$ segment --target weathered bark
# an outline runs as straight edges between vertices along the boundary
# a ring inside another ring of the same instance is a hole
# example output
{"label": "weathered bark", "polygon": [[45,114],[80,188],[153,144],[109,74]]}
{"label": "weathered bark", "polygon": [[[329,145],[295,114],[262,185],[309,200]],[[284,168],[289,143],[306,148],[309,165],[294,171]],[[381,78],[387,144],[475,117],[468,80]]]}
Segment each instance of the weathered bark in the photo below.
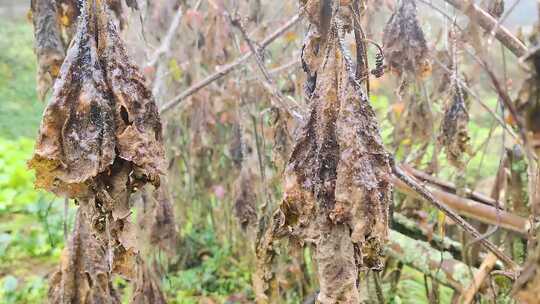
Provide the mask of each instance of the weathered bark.
{"label": "weathered bark", "polygon": [[[530,225],[529,221],[526,219],[502,210],[497,211],[494,207],[479,203],[469,199],[463,198],[457,195],[432,187],[428,187],[428,188],[434,196],[456,212],[464,216],[486,223],[493,225],[498,225],[503,228],[513,231],[525,236],[528,232]],[[412,195],[418,198],[421,198],[418,194],[414,192],[403,182],[395,177],[390,178],[396,189],[408,195]]]}
{"label": "weathered bark", "polygon": [[[408,237],[391,229],[390,234],[390,242],[386,251],[389,256],[403,262],[404,264],[408,265],[433,278],[442,284],[449,286],[460,292],[464,290],[464,288],[470,284],[471,280],[470,273],[467,265],[457,260],[453,259],[450,253],[433,249],[428,243],[422,242]],[[477,270],[472,268],[473,275]]]}

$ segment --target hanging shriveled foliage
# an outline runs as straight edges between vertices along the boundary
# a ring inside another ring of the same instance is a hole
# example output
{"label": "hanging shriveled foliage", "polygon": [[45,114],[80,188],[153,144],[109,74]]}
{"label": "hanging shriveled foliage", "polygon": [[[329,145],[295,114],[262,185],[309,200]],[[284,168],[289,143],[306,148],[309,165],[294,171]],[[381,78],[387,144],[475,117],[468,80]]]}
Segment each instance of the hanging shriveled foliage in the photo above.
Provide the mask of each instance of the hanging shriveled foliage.
{"label": "hanging shriveled foliage", "polygon": [[[540,47],[538,45],[522,58],[524,64],[529,70],[529,75],[520,88],[516,102],[522,114],[526,119],[526,127],[532,136],[536,143],[534,146],[536,155],[540,156],[540,144],[538,144],[540,137],[540,124],[539,122],[540,110]],[[537,303],[540,296],[540,243],[537,239],[538,235],[538,228],[534,232],[536,238],[532,239],[531,245],[536,247],[533,252],[528,258],[519,277],[514,286],[514,293],[517,299],[523,303],[530,304]],[[516,192],[516,197],[521,198],[525,196],[522,185],[511,192]],[[513,175],[515,182],[523,178]],[[522,203],[527,201],[523,199],[518,203],[522,204],[521,209],[525,209]],[[538,192],[530,198],[535,199],[538,197]],[[533,210],[538,210],[538,206],[533,206]],[[519,168],[515,164],[513,168]],[[526,177],[531,178],[531,176]]]}
{"label": "hanging shriveled foliage", "polygon": [[423,78],[429,75],[431,71],[431,64],[428,57],[429,51],[422,29],[417,18],[417,10],[415,0],[401,0],[398,8],[392,15],[385,27],[383,37],[384,53],[389,69],[399,75],[407,74],[408,75],[414,75],[419,78]]}
{"label": "hanging shriveled foliage", "polygon": [[257,220],[257,206],[256,208],[257,196],[256,194],[258,189],[255,187],[254,182],[257,178],[250,168],[247,166],[243,166],[241,170],[240,175],[236,182],[235,189],[234,212],[243,230],[246,230],[250,226],[255,227]]}
{"label": "hanging shriveled foliage", "polygon": [[111,274],[109,270],[109,265],[110,261],[107,250],[92,236],[92,232],[87,218],[78,211],[75,222],[74,229],[67,245],[62,254],[60,267],[51,277],[50,281],[49,298],[49,303],[86,303],[90,304],[107,303],[120,303],[120,299],[111,282]]}
{"label": "hanging shriveled foliage", "polygon": [[[317,264],[320,290],[317,300],[321,303],[360,303],[358,284],[359,272],[367,269],[378,270],[382,268],[382,255],[388,232],[388,208],[391,197],[391,186],[388,179],[391,173],[388,156],[382,144],[375,115],[355,76],[354,67],[344,41],[345,33],[352,31],[352,21],[349,3],[341,1],[336,15],[330,17],[331,21],[326,20],[327,7],[322,6],[325,1],[311,0],[304,3],[312,27],[305,40],[302,57],[303,65],[308,75],[318,75],[310,82],[311,92],[306,92],[311,100],[311,112],[297,139],[285,172],[284,183],[284,198],[267,233],[263,236],[258,249],[259,263],[271,262],[271,244],[274,238],[285,234],[300,244],[309,243],[315,245],[315,260]],[[270,278],[269,271],[259,273],[266,279]]]}
{"label": "hanging shriveled foliage", "polygon": [[469,144],[470,138],[468,134],[468,125],[469,119],[468,106],[466,100],[468,98],[466,93],[462,89],[461,85],[454,83],[449,99],[446,105],[445,113],[441,125],[441,132],[438,139],[440,143],[444,148],[446,152],[447,159],[455,168],[463,169],[465,165],[463,159],[464,153],[470,152],[470,146]]}
{"label": "hanging shriveled foliage", "polygon": [[[62,67],[59,82],[45,111],[33,159],[29,163],[36,171],[36,185],[60,195],[67,195],[74,198],[86,198],[95,196],[104,181],[114,174],[110,169],[120,172],[124,168],[133,167],[129,176],[130,184],[135,186],[137,181],[144,182],[149,181],[159,186],[159,175],[162,171],[164,153],[162,145],[161,128],[157,108],[149,90],[145,87],[143,78],[135,65],[131,63],[115,28],[103,7],[98,5],[94,12],[87,5],[85,13],[82,17],[77,35]],[[97,23],[97,29],[92,25]]]}
{"label": "hanging shriveled foliage", "polygon": [[[37,77],[37,90],[38,96],[42,101],[58,76],[68,47],[77,31],[77,22],[81,9],[81,5],[79,0],[31,0],[31,11],[34,28],[35,44],[35,50],[37,57],[38,66]],[[110,8],[114,13],[121,27],[125,27],[125,23],[121,0],[106,0]]]}
{"label": "hanging shriveled foliage", "polygon": [[65,51],[64,44],[61,38],[60,20],[56,4],[54,0],[31,0],[31,6],[32,18],[34,27],[35,39],[35,50],[37,57],[38,64],[37,79],[38,98],[43,99],[55,80],[59,73],[61,65],[64,59]]}
{"label": "hanging shriveled foliage", "polygon": [[[85,1],[76,34],[63,64],[51,99],[44,113],[33,157],[28,165],[36,171],[36,186],[76,200],[79,205],[79,221],[88,225],[88,238],[94,238],[104,251],[108,263],[99,264],[106,269],[107,277],[99,279],[110,282],[110,274],[115,273],[134,281],[148,276],[137,275],[137,268],[144,267],[138,260],[137,236],[129,218],[131,213],[130,195],[149,182],[159,188],[159,176],[163,171],[164,150],[162,144],[162,130],[157,108],[149,89],[145,87],[144,80],[138,69],[129,58],[105,3],[99,0]],[[51,283],[51,290],[64,290],[67,280],[62,280]],[[67,277],[77,275],[68,267],[61,275]],[[69,252],[69,256],[85,255],[72,250],[79,250],[72,246]],[[146,282],[136,282],[136,286],[145,286]]]}

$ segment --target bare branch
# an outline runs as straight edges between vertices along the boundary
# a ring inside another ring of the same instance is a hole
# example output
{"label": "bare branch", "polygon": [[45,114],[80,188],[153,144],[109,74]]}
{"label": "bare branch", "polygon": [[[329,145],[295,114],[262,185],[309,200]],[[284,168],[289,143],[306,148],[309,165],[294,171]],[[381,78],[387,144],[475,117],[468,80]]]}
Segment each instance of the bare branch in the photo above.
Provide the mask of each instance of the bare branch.
{"label": "bare branch", "polygon": [[495,37],[507,48],[518,57],[521,57],[527,53],[527,47],[505,27],[498,25],[498,21],[474,3],[468,0],[444,0],[448,3],[452,5],[470,18],[471,22],[475,22],[488,32],[495,30]]}
{"label": "bare branch", "polygon": [[519,269],[519,265],[516,263],[489,240],[483,239],[481,234],[470,224],[459,215],[440,200],[434,196],[432,192],[425,187],[421,185],[397,166],[393,165],[393,172],[396,178],[392,180],[395,184],[399,184],[399,181],[403,182],[406,186],[418,194],[419,196],[435,206],[435,207],[444,212],[447,216],[468,233],[477,239],[487,249],[498,257],[506,266],[515,271]]}
{"label": "bare branch", "polygon": [[493,253],[489,253],[483,262],[478,271],[475,275],[473,280],[469,286],[462,295],[462,302],[460,303],[468,304],[472,303],[474,299],[474,295],[478,292],[483,282],[489,274],[495,265],[497,258]]}
{"label": "bare branch", "polygon": [[[459,196],[436,188],[427,186],[427,190],[438,200],[461,215],[477,220],[484,223],[495,225],[500,225],[501,227],[520,234],[526,236],[530,225],[527,219],[521,217],[503,210],[497,211],[495,207],[490,206],[468,199]],[[425,198],[412,190],[408,185],[396,177],[393,177],[392,181],[397,189],[405,194],[414,195],[420,198]]]}
{"label": "bare branch", "polygon": [[[219,79],[226,75],[247,61],[253,54],[253,52],[249,51],[230,64],[226,66],[187,89],[162,106],[160,109],[160,113],[165,113],[179,104],[185,99],[208,85],[214,81]],[[259,52],[263,50],[274,41],[301,20],[301,14],[296,14],[287,22],[263,40],[259,49]]]}
{"label": "bare branch", "polygon": [[239,18],[233,18],[229,13],[228,15],[229,19],[232,25],[239,29],[241,33],[243,38],[249,46],[251,53],[255,54],[256,63],[260,71],[264,77],[263,81],[263,87],[272,95],[273,99],[277,102],[277,106],[288,113],[298,122],[302,122],[304,116],[307,114],[297,106],[291,106],[291,104],[286,102],[284,97],[279,90],[275,87],[275,83],[270,74],[266,68],[260,51],[256,49],[254,43],[248,35]]}
{"label": "bare branch", "polygon": [[182,20],[183,13],[181,8],[179,8],[172,21],[166,35],[165,36],[162,43],[159,47],[151,56],[146,66],[154,66],[158,61],[161,56],[169,52],[172,41],[175,35],[176,31],[180,24],[181,18]]}

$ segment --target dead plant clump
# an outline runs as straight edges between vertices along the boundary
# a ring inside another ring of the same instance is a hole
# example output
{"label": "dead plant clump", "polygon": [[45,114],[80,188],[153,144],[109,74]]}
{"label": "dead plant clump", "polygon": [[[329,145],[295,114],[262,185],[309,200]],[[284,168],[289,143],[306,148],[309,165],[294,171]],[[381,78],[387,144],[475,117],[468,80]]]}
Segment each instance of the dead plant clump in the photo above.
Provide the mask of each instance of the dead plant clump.
{"label": "dead plant clump", "polygon": [[441,125],[441,129],[438,140],[445,150],[447,158],[450,164],[463,171],[465,164],[463,158],[465,153],[470,153],[471,148],[469,143],[470,137],[468,134],[468,125],[469,119],[468,106],[466,100],[468,96],[463,90],[461,85],[457,84],[454,84],[445,108],[444,116]]}
{"label": "dead plant clump", "polygon": [[431,64],[428,55],[429,51],[423,31],[418,21],[416,4],[415,0],[403,0],[397,9],[392,15],[385,26],[383,36],[384,54],[389,70],[400,76],[404,75],[414,75],[412,79],[416,78],[423,79],[431,74]]}
{"label": "dead plant clump", "polygon": [[131,206],[130,195],[148,183],[160,187],[160,176],[163,172],[164,153],[161,125],[158,111],[150,90],[145,87],[144,80],[138,69],[129,58],[106,3],[96,0],[84,2],[74,40],[67,53],[51,98],[44,113],[33,157],[29,162],[29,167],[36,170],[36,186],[60,195],[75,199],[79,207],[75,229],[63,256],[62,265],[51,281],[49,299],[54,303],[117,303],[118,299],[112,287],[111,276],[116,273],[135,283],[134,303],[164,303],[163,297],[157,283],[148,283],[152,278],[139,255],[138,237],[130,220]]}
{"label": "dead plant clump", "polygon": [[[392,188],[388,180],[391,173],[389,157],[382,144],[375,115],[355,76],[350,56],[344,46],[343,35],[353,29],[350,7],[342,1],[327,30],[322,28],[319,12],[324,12],[319,1],[307,1],[305,5],[311,26],[304,43],[302,58],[304,69],[308,75],[316,75],[316,79],[310,79],[308,96],[311,100],[311,112],[297,139],[285,171],[284,184],[284,197],[267,232],[259,242],[258,255],[261,266],[259,275],[266,283],[272,278],[271,271],[261,270],[271,263],[273,254],[272,243],[276,239],[285,235],[300,245],[314,244],[320,289],[317,301],[321,303],[359,303],[358,280],[359,272],[369,269],[377,271],[382,269],[383,247],[388,237],[388,208],[391,198]],[[270,285],[259,282],[261,290],[256,294],[261,302],[267,301]],[[322,39],[326,30],[327,40]]]}

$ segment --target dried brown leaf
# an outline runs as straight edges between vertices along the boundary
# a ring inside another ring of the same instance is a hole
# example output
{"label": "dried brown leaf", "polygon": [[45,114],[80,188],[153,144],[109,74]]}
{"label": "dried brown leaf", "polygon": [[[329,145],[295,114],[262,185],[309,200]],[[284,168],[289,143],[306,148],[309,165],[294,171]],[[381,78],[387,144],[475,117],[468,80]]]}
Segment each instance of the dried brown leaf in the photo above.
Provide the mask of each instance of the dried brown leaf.
{"label": "dried brown leaf", "polygon": [[464,154],[470,152],[470,138],[468,134],[468,125],[469,119],[468,106],[466,101],[467,95],[463,91],[460,85],[456,83],[453,87],[450,98],[447,105],[441,126],[441,132],[438,139],[441,145],[445,148],[448,162],[457,168],[463,169],[465,164],[463,158]]}
{"label": "dried brown leaf", "polygon": [[111,280],[111,275],[109,271],[109,260],[108,253],[98,240],[92,236],[90,224],[82,213],[78,212],[76,218],[74,230],[65,249],[62,254],[60,269],[51,276],[49,292],[49,303],[85,303],[90,304],[111,303],[120,303],[119,297],[112,285]]}
{"label": "dried brown leaf", "polygon": [[390,18],[385,27],[383,36],[384,54],[389,68],[401,75],[403,73],[421,78],[427,76],[431,71],[431,64],[428,57],[429,50],[421,27],[417,18],[417,10],[415,0],[403,0],[397,9]]}
{"label": "dried brown leaf", "polygon": [[[159,188],[160,176],[163,171],[164,154],[161,125],[157,108],[151,93],[138,69],[129,58],[105,1],[85,1],[76,34],[64,62],[51,99],[44,114],[33,158],[29,161],[29,166],[36,170],[36,186],[77,200],[80,206],[78,217],[79,225],[73,236],[73,244],[67,249],[68,263],[62,269],[50,291],[50,301],[57,303],[59,298],[64,303],[117,303],[117,299],[113,298],[111,275],[115,273],[131,280],[141,276],[143,280],[149,276],[137,274],[135,267],[140,259],[138,235],[130,221],[131,207],[130,195],[148,182]],[[154,291],[144,293],[136,303],[163,303]],[[138,280],[138,287],[155,284]],[[94,264],[81,266],[87,259],[91,259]],[[90,270],[82,276],[85,281],[78,277],[86,269]],[[82,247],[78,244],[94,241]],[[94,250],[91,246],[100,247]]]}
{"label": "dried brown leaf", "polygon": [[167,186],[164,185],[154,191],[154,197],[155,205],[152,216],[153,220],[150,230],[150,243],[170,254],[175,254],[176,238],[177,233],[173,207],[171,203],[169,195],[167,191]]}
{"label": "dried brown leaf", "polygon": [[[36,170],[36,186],[58,194],[76,198],[89,196],[99,174],[106,174],[116,158],[128,161],[134,165],[134,178],[149,180],[157,185],[162,171],[164,153],[162,143],[161,126],[156,106],[150,91],[144,85],[144,80],[137,68],[129,59],[116,30],[106,11],[100,10],[97,15],[85,13],[82,17],[75,40],[67,55],[52,97],[44,113],[34,156],[30,163],[30,167]],[[91,24],[95,17],[98,22],[97,32]],[[96,44],[96,34],[99,39],[99,50]]]}
{"label": "dried brown leaf", "polygon": [[[351,21],[346,11],[348,7],[342,6],[333,25],[333,33],[326,44],[324,63],[311,56],[318,56],[320,45],[316,31],[317,24],[310,19],[315,25],[307,36],[303,51],[304,68],[317,74],[311,105],[311,114],[298,137],[285,172],[284,198],[269,230],[262,238],[258,250],[258,257],[271,263],[273,239],[278,232],[287,232],[292,239],[301,243],[308,242],[315,245],[315,253],[319,274],[320,292],[318,298],[319,303],[359,303],[360,297],[357,287],[359,271],[366,269],[380,270],[382,266],[383,247],[388,235],[388,208],[391,197],[391,186],[388,179],[391,173],[388,156],[382,144],[374,112],[356,80],[350,57],[339,34],[343,29],[350,30]],[[261,274],[268,280],[268,271],[261,270]]]}
{"label": "dried brown leaf", "polygon": [[38,64],[37,83],[38,97],[43,100],[46,94],[51,87],[58,74],[65,55],[64,45],[61,37],[61,33],[59,16],[56,5],[54,0],[32,0],[31,5],[32,19],[34,27],[35,44],[35,48]]}
{"label": "dried brown leaf", "polygon": [[250,226],[255,227],[257,220],[257,209],[256,204],[257,200],[255,184],[254,182],[257,178],[250,168],[246,166],[243,166],[239,177],[236,182],[235,189],[234,213],[239,222],[242,229],[245,230]]}

